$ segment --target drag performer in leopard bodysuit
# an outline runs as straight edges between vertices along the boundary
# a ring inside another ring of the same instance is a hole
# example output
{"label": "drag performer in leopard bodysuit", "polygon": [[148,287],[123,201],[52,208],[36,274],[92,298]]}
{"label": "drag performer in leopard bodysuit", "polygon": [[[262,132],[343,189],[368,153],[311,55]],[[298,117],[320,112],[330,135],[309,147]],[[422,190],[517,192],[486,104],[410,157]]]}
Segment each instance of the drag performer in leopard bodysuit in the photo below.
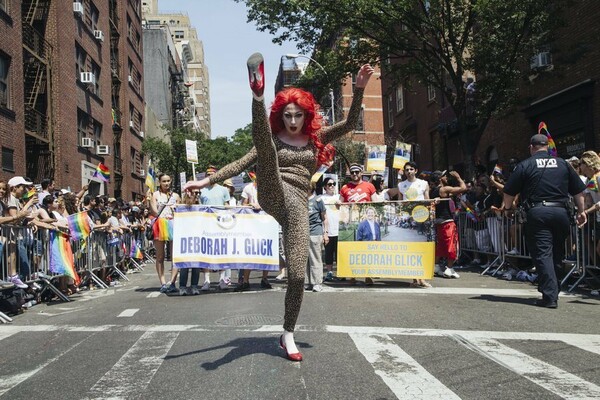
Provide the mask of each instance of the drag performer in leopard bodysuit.
{"label": "drag performer in leopard bodysuit", "polygon": [[302,356],[295,345],[293,333],[302,302],[309,241],[308,214],[308,196],[311,188],[310,180],[319,165],[326,163],[331,156],[330,147],[325,145],[355,129],[359,119],[364,89],[374,71],[370,65],[363,65],[357,74],[353,101],[346,120],[329,127],[322,127],[317,103],[311,94],[301,89],[289,88],[278,93],[273,103],[269,120],[266,114],[263,95],[265,85],[263,56],[257,52],[248,59],[249,78],[254,100],[252,104],[252,129],[254,146],[246,156],[222,168],[212,176],[199,181],[191,181],[184,186],[185,191],[204,187],[237,175],[256,163],[257,190],[259,194],[261,207],[282,226],[288,271],[288,284],[285,301],[284,333],[280,338],[280,346],[286,350],[288,359],[301,362]]}

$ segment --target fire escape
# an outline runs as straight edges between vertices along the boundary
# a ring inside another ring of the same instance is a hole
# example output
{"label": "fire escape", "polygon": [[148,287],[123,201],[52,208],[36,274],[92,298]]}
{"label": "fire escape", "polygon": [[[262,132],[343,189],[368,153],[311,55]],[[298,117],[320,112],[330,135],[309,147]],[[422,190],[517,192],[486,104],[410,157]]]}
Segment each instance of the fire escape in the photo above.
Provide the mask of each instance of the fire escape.
{"label": "fire escape", "polygon": [[119,58],[119,44],[120,40],[118,8],[117,0],[109,0],[110,45],[111,79],[112,77],[111,92],[112,118],[112,126],[114,137],[113,147],[114,151],[114,196],[118,198],[122,196],[122,186],[123,176],[121,150],[121,139],[123,131],[121,117],[122,117],[120,96],[121,86],[121,68]]}
{"label": "fire escape", "polygon": [[51,86],[51,58],[52,48],[45,38],[50,0],[22,0],[22,20],[24,88],[25,133],[26,145],[26,175],[35,182],[39,182],[45,178],[53,178],[55,170],[53,148],[52,115]]}

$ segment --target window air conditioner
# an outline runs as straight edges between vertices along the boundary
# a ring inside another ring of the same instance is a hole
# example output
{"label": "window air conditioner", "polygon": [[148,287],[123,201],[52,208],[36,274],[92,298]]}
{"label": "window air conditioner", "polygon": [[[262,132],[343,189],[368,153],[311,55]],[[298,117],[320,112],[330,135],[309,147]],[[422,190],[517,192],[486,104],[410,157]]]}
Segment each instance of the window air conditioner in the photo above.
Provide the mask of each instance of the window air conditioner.
{"label": "window air conditioner", "polygon": [[93,146],[93,139],[85,137],[81,138],[81,147],[88,148],[92,148]]}
{"label": "window air conditioner", "polygon": [[94,30],[94,36],[97,40],[102,41],[104,41],[104,35],[102,31],[100,30]]}
{"label": "window air conditioner", "polygon": [[134,128],[134,122],[130,120],[129,122],[129,126],[130,128]]}
{"label": "window air conditioner", "polygon": [[96,154],[99,155],[109,155],[110,153],[110,149],[108,145],[100,145],[96,146]]}
{"label": "window air conditioner", "polygon": [[145,176],[145,171],[144,169],[140,169],[139,172],[139,176]]}
{"label": "window air conditioner", "polygon": [[131,83],[133,82],[133,78],[130,74],[128,77],[128,82]]}
{"label": "window air conditioner", "polygon": [[82,2],[76,1],[74,2],[73,3],[73,11],[77,16],[82,17],[83,17],[84,11]]}
{"label": "window air conditioner", "polygon": [[544,68],[550,66],[552,62],[551,58],[551,54],[548,52],[540,52],[532,57],[530,67],[531,65],[531,69],[535,69]]}
{"label": "window air conditioner", "polygon": [[94,84],[96,83],[96,79],[95,75],[91,72],[81,72],[80,75],[80,79],[82,83],[89,84]]}
{"label": "window air conditioner", "polygon": [[145,135],[144,131],[140,131],[139,134],[140,137],[144,138],[145,136]]}

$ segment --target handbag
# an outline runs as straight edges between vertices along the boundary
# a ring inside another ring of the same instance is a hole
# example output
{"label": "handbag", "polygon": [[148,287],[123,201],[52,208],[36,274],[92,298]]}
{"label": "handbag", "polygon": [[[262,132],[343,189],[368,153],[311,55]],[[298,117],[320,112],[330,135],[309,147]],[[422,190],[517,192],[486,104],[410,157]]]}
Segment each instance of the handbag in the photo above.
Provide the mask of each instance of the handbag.
{"label": "handbag", "polygon": [[168,204],[172,197],[172,193],[168,199],[159,212],[157,216],[152,222],[148,228],[145,233],[147,240],[153,240],[154,238],[153,227],[160,217],[160,216]]}

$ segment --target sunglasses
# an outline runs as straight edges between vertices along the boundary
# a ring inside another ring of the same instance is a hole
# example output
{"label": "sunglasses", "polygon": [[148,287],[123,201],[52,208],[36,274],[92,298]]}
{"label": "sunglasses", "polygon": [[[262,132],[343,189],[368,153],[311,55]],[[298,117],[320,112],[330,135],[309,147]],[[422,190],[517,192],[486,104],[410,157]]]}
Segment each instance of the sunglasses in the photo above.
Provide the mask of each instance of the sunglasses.
{"label": "sunglasses", "polygon": [[360,171],[350,171],[351,176],[352,175],[356,175],[360,174]]}
{"label": "sunglasses", "polygon": [[332,187],[336,185],[335,183],[328,183],[327,186]]}

